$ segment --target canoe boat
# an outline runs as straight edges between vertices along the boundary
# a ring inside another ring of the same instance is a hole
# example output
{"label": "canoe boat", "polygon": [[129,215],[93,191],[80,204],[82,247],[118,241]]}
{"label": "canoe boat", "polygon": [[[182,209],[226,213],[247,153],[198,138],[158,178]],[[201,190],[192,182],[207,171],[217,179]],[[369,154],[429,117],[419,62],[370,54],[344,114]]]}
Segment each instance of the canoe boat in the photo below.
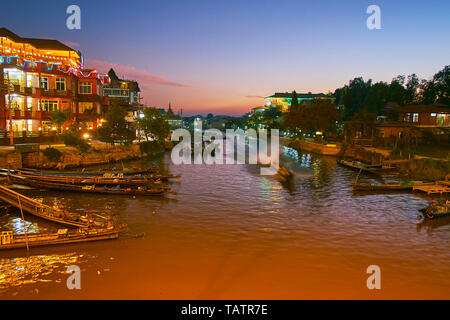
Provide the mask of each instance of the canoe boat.
{"label": "canoe boat", "polygon": [[447,200],[444,204],[444,202],[439,202],[433,201],[433,203],[429,206],[425,208],[419,210],[419,215],[425,218],[430,219],[434,219],[442,217],[449,216],[450,214],[450,201]]}
{"label": "canoe boat", "polygon": [[33,233],[25,235],[13,235],[12,231],[8,231],[0,232],[0,250],[14,249],[21,248],[31,247],[65,244],[113,239],[117,239],[121,230],[115,227],[108,227],[110,228],[94,229],[87,229],[81,228],[74,230],[60,229],[55,233]]}
{"label": "canoe boat", "polygon": [[146,187],[130,188],[123,188],[119,185],[109,188],[105,186],[89,185],[77,185],[58,183],[44,181],[40,181],[20,176],[10,175],[10,178],[17,183],[25,184],[32,187],[39,188],[54,190],[59,191],[67,191],[89,193],[111,194],[126,195],[147,195],[145,196],[163,195],[169,192],[171,190],[167,187],[150,188]]}
{"label": "canoe boat", "polygon": [[158,185],[162,183],[162,180],[158,178],[150,176],[135,177],[115,178],[93,177],[66,176],[58,175],[40,175],[24,174],[20,173],[18,176],[39,181],[58,183],[68,184],[75,185],[90,185],[94,184],[105,185],[112,185],[133,186],[154,185]]}
{"label": "canoe boat", "polygon": [[351,184],[353,190],[356,191],[408,191],[413,189],[413,185],[393,184],[381,184],[375,185],[370,183],[368,184]]}
{"label": "canoe boat", "polygon": [[[147,180],[161,180],[166,181],[170,179],[180,178],[180,175],[164,174],[160,174],[152,173],[143,175],[131,176],[119,174],[110,174],[106,173],[100,176],[93,175],[77,174],[67,174],[64,172],[55,173],[43,172],[32,172],[25,170],[19,170],[12,174],[18,174],[26,176],[39,177],[46,176],[44,177],[65,178],[70,178],[91,179],[95,178],[99,179],[99,178],[115,180],[113,179],[124,179],[131,180],[129,179],[140,180],[138,179]],[[7,174],[7,172],[2,172],[3,175]]]}
{"label": "canoe boat", "polygon": [[[25,212],[43,219],[69,227],[85,227],[94,226],[99,227],[105,225],[107,219],[102,216],[97,214],[96,213],[94,218],[90,213],[86,212],[85,215],[81,215],[70,212],[64,209],[48,206],[14,191],[4,186],[0,186],[0,200],[10,205],[21,209]],[[100,222],[98,218],[97,220],[95,217],[100,218]]]}
{"label": "canoe boat", "polygon": [[380,174],[381,166],[382,165],[369,165],[362,163],[358,161],[340,160],[338,160],[338,163],[343,166],[356,170],[364,172],[366,172],[374,174]]}
{"label": "canoe boat", "polygon": [[69,171],[51,170],[46,170],[27,168],[23,168],[19,171],[25,171],[36,174],[40,174],[42,172],[45,174],[59,174],[61,173],[67,175],[90,175],[95,176],[114,175],[131,176],[135,175],[139,175],[149,173],[158,173],[157,169],[150,167],[146,168],[139,168],[120,170],[110,169],[88,170],[78,170],[80,171],[74,170]]}

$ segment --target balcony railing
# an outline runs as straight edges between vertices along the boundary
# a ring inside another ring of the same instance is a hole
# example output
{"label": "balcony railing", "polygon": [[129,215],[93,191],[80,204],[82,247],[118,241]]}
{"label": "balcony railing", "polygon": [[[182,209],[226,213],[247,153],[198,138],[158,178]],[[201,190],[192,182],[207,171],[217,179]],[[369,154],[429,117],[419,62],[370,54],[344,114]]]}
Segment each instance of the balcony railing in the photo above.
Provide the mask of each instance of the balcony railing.
{"label": "balcony railing", "polygon": [[[14,93],[28,96],[41,97],[55,97],[70,98],[74,96],[72,90],[59,91],[55,89],[50,89],[48,90],[43,88],[27,87],[11,82],[10,83],[9,89],[12,94]],[[4,81],[3,85],[0,85],[0,87],[4,92],[8,91],[8,86],[7,81]]]}
{"label": "balcony railing", "polygon": [[[13,110],[11,115],[13,120],[49,120],[50,118],[51,113],[50,112],[42,111],[37,111]],[[9,119],[10,114],[10,110],[0,110],[0,118],[3,119]]]}

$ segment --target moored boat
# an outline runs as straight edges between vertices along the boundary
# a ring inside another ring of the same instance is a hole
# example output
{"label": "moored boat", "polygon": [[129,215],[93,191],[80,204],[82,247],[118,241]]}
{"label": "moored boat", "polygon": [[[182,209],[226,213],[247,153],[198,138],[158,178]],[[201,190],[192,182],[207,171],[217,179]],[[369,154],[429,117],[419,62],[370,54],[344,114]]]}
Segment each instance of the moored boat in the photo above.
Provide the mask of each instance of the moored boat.
{"label": "moored boat", "polygon": [[95,214],[101,221],[93,217],[88,213],[81,215],[70,212],[64,209],[48,206],[14,191],[4,186],[0,186],[0,200],[21,210],[43,219],[69,227],[85,227],[94,226],[99,227],[105,225],[107,219],[101,215]]}
{"label": "moored boat", "polygon": [[419,215],[427,219],[434,219],[442,217],[449,216],[450,214],[450,201],[447,200],[446,202],[440,201],[433,201],[430,206],[427,207],[419,210]]}
{"label": "moored boat", "polygon": [[100,176],[110,175],[121,176],[129,176],[145,174],[150,173],[160,173],[157,169],[150,167],[145,168],[136,168],[117,170],[119,169],[110,169],[88,170],[56,170],[46,170],[27,168],[23,168],[19,170],[22,172],[27,172],[37,174],[52,174],[59,175],[57,174],[72,175],[77,175]]}
{"label": "moored boat", "polygon": [[163,195],[169,192],[174,193],[170,191],[170,188],[163,186],[155,187],[155,188],[144,186],[133,188],[130,187],[124,188],[117,184],[115,187],[100,186],[96,184],[90,185],[78,185],[59,183],[44,181],[37,180],[21,176],[10,175],[10,177],[14,182],[26,185],[37,188],[50,189],[50,190],[79,192],[90,193],[110,194],[135,195],[144,195],[146,196]]}
{"label": "moored boat", "polygon": [[95,241],[113,239],[117,239],[120,232],[125,230],[112,226],[100,229],[90,228],[81,228],[74,230],[60,229],[55,233],[33,233],[25,235],[14,235],[12,231],[6,231],[0,232],[0,250],[14,249],[21,248],[42,246],[77,243],[82,242]]}
{"label": "moored boat", "polygon": [[351,184],[353,190],[356,191],[409,191],[413,189],[413,185],[395,184],[377,184],[379,185],[369,183],[367,184]]}
{"label": "moored boat", "polygon": [[380,174],[382,169],[381,165],[368,165],[358,161],[352,161],[341,159],[342,160],[338,160],[338,163],[343,166],[356,170],[364,172],[366,172],[374,174]]}

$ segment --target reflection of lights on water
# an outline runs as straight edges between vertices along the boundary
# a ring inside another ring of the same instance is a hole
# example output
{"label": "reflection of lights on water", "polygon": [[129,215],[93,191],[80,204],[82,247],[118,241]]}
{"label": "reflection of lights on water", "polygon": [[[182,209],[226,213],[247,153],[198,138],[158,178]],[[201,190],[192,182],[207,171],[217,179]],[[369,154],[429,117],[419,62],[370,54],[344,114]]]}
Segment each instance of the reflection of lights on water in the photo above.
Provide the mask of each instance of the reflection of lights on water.
{"label": "reflection of lights on water", "polygon": [[82,255],[76,255],[72,253],[61,255],[42,255],[9,259],[0,259],[1,272],[0,275],[0,290],[4,290],[9,288],[22,286],[28,284],[32,284],[42,282],[61,282],[67,278],[65,271],[67,266],[78,263]]}
{"label": "reflection of lights on water", "polygon": [[[11,220],[12,228],[14,234],[24,234],[24,223],[22,219],[20,218],[14,218]],[[33,223],[26,221],[25,222],[25,227],[27,231],[27,233],[35,233],[37,232],[37,228],[36,227]]]}

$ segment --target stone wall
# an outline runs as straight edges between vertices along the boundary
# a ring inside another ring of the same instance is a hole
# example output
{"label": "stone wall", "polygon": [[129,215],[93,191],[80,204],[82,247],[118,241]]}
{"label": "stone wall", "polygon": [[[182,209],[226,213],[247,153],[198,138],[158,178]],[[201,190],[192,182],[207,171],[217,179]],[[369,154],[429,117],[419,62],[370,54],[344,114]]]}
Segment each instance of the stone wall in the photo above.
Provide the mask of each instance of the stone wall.
{"label": "stone wall", "polygon": [[25,154],[23,160],[23,166],[31,168],[58,168],[62,169],[67,168],[85,166],[115,162],[123,160],[127,160],[141,158],[142,156],[137,145],[126,147],[107,147],[84,154],[80,153],[74,149],[66,149],[62,151],[63,155],[58,163],[51,162],[44,156],[42,152]]}

